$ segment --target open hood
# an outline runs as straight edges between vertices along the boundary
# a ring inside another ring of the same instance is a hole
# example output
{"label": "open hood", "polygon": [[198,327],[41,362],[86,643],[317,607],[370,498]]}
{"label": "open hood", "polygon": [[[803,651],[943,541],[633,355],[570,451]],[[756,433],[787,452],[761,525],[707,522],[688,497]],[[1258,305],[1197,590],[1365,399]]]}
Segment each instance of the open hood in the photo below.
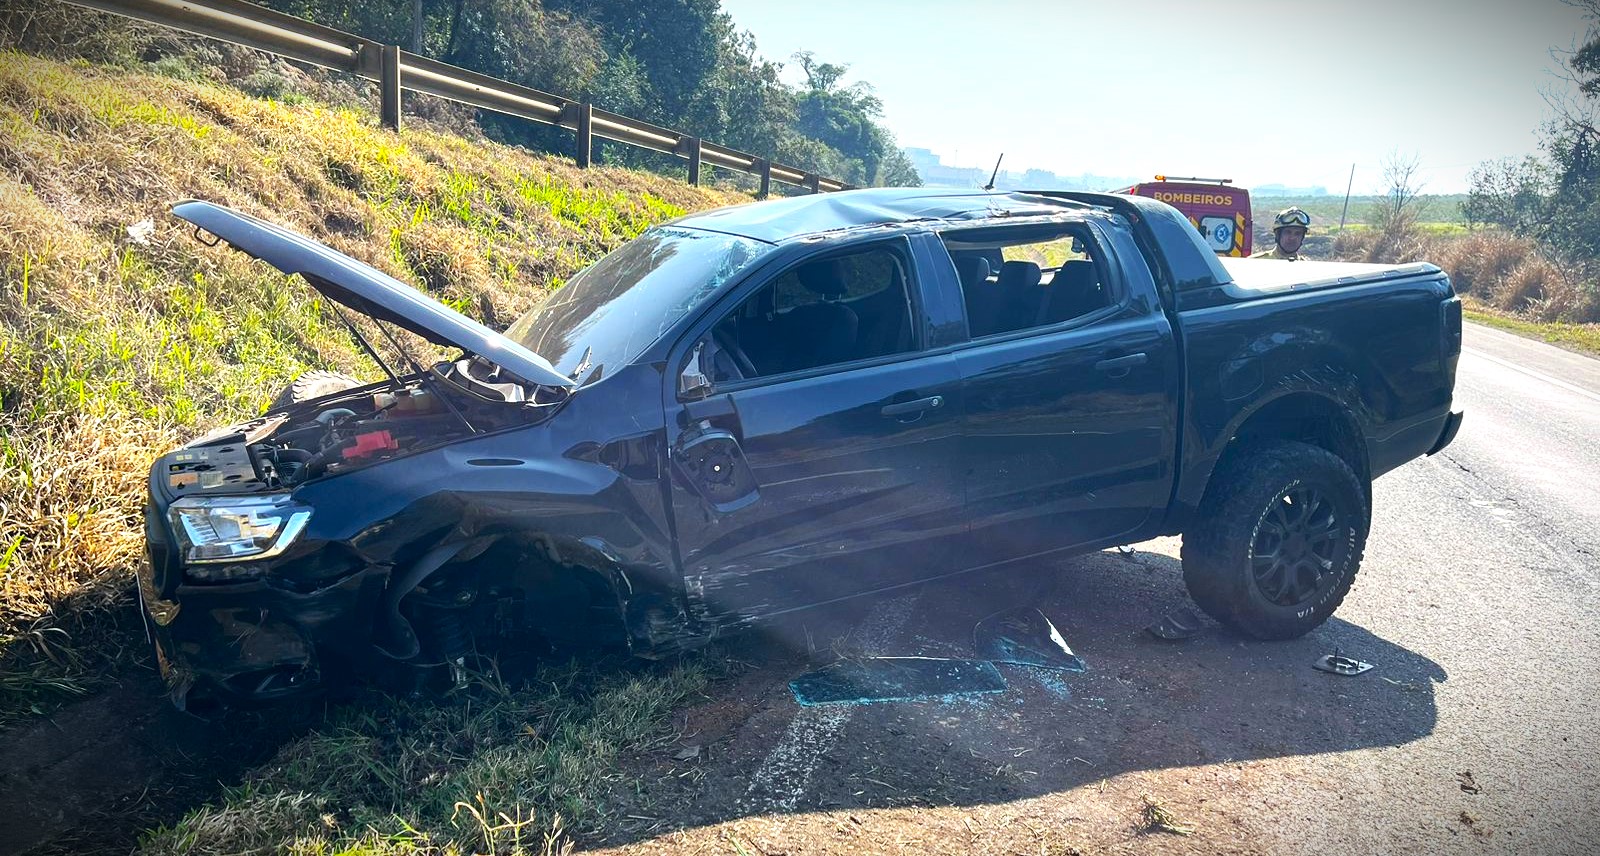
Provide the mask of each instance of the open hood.
{"label": "open hood", "polygon": [[242,213],[204,201],[186,200],[171,208],[174,215],[227,242],[233,248],[266,262],[286,274],[298,274],[329,299],[372,318],[392,323],[437,344],[454,346],[481,357],[529,383],[571,390],[576,383],[556,371],[548,361],[511,340],[392,277],[302,235]]}

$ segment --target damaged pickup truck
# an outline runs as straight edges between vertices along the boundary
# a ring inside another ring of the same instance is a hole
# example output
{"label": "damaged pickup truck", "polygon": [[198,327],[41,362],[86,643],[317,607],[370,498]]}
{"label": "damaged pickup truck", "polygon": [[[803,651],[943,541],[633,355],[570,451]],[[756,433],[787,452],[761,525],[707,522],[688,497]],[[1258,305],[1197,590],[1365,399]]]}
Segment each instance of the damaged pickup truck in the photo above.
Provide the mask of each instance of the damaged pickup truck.
{"label": "damaged pickup truck", "polygon": [[307,399],[303,384],[265,416],[209,434],[157,460],[150,474],[141,598],[175,701],[267,702],[311,691],[334,674],[459,674],[468,657],[515,636],[614,643],[642,656],[666,655],[784,612],[995,566],[1041,574],[1048,558],[1182,532],[1184,576],[1197,605],[1235,632],[1257,639],[1294,639],[1326,621],[1351,588],[1368,534],[1372,478],[1451,442],[1462,418],[1450,408],[1462,333],[1460,302],[1437,267],[1218,259],[1179,212],[1155,200],[1120,195],[874,189],[771,201],[696,214],[651,229],[587,269],[500,335],[382,273],[272,224],[203,201],[177,204],[174,215],[283,272],[298,274],[335,304],[460,352],[438,365],[384,366],[388,379]]}

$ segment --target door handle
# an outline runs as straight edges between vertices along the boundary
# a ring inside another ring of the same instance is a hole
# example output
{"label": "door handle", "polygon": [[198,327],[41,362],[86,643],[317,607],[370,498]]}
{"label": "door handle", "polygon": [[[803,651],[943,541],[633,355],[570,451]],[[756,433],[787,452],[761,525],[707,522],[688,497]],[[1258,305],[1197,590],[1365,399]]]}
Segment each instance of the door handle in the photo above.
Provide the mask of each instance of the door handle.
{"label": "door handle", "polygon": [[944,406],[943,396],[935,395],[914,400],[890,404],[882,407],[880,413],[886,417],[896,417],[919,413]]}
{"label": "door handle", "polygon": [[1149,359],[1148,355],[1145,351],[1123,356],[1106,359],[1096,362],[1094,366],[1097,371],[1124,374],[1133,367],[1146,364]]}

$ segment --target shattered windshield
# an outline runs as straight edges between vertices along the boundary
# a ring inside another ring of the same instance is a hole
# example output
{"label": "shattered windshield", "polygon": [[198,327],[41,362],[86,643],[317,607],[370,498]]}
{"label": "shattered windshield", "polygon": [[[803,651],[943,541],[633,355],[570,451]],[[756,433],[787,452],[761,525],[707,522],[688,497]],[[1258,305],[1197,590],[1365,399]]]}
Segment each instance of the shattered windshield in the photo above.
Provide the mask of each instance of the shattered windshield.
{"label": "shattered windshield", "polygon": [[732,235],[677,227],[655,227],[583,271],[510,327],[505,335],[549,361],[557,370],[581,382],[594,381],[632,360],[681,317],[717,291],[721,285],[770,248],[767,243]]}

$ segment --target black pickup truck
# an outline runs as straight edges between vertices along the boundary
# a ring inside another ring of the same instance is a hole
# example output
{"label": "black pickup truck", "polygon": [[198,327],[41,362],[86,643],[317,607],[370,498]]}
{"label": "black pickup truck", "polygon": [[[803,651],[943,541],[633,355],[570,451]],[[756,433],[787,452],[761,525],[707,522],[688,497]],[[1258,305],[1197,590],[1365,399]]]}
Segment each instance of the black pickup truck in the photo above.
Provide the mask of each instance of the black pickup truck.
{"label": "black pickup truck", "polygon": [[[1048,558],[1182,532],[1184,576],[1197,605],[1235,632],[1261,640],[1300,637],[1326,620],[1349,591],[1368,535],[1372,478],[1450,443],[1462,420],[1450,407],[1462,333],[1460,302],[1437,267],[1217,259],[1182,215],[1156,200],[1120,195],[875,189],[779,200],[700,213],[651,229],[587,269],[500,335],[385,275],[293,232],[204,201],[177,204],[175,215],[375,321],[355,338],[390,343],[380,383],[309,378],[263,417],[209,434],[158,460],[150,473],[141,597],[175,700],[269,701],[307,691],[337,674],[394,667],[450,668],[512,634],[616,643],[647,657],[682,649],[776,614],[995,566],[1036,574]],[[395,326],[458,354],[432,366],[396,358]]]}

